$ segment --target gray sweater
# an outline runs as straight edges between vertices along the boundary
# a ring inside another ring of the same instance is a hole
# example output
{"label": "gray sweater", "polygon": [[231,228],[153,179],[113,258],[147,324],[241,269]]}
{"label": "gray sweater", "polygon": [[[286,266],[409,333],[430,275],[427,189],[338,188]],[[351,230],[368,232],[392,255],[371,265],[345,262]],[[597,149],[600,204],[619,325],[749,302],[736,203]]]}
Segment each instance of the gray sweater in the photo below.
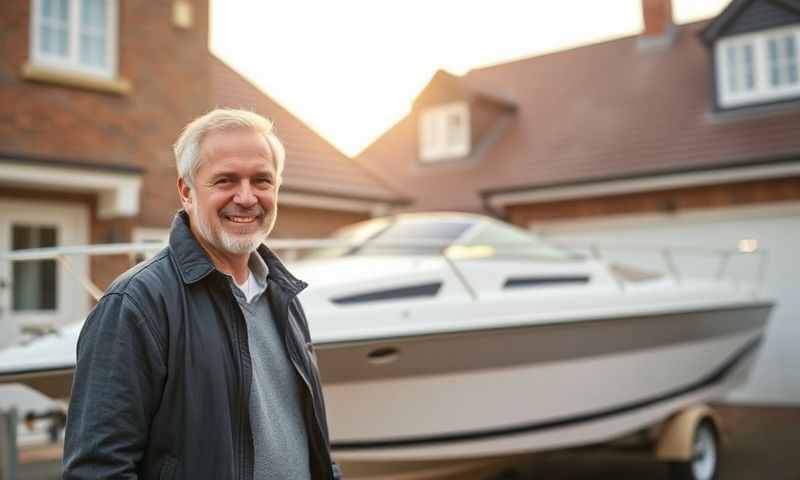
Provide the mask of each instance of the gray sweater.
{"label": "gray sweater", "polygon": [[251,277],[247,291],[250,302],[242,290],[231,281],[232,290],[244,315],[247,324],[248,340],[253,368],[253,373],[249,409],[254,445],[254,480],[310,480],[308,439],[302,415],[302,400],[300,380],[290,361],[280,332],[275,323],[271,312],[266,291],[268,270],[258,255],[253,255],[250,261]]}

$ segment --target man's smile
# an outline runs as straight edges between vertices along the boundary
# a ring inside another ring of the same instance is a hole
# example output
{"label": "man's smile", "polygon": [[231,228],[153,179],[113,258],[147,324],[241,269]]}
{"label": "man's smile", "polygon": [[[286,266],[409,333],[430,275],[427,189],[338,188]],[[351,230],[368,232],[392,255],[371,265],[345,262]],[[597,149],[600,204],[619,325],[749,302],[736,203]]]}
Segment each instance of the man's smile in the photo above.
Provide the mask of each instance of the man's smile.
{"label": "man's smile", "polygon": [[250,224],[254,222],[260,218],[260,216],[229,216],[227,215],[223,217],[229,221],[239,224]]}

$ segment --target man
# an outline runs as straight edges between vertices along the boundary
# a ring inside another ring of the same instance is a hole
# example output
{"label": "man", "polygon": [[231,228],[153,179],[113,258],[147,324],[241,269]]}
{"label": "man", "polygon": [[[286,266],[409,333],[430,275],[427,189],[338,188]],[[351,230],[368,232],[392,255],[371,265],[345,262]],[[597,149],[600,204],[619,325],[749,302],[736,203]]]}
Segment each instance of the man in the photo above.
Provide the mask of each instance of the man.
{"label": "man", "polygon": [[183,208],[173,222],[168,246],[153,258],[120,276],[111,286],[88,317],[78,343],[78,358],[67,423],[64,457],[64,479],[112,478],[141,479],[339,479],[339,469],[331,461],[323,400],[304,314],[296,296],[307,285],[294,277],[262,243],[274,226],[285,153],[268,120],[248,111],[215,110],[189,123],[175,144],[179,193]]}

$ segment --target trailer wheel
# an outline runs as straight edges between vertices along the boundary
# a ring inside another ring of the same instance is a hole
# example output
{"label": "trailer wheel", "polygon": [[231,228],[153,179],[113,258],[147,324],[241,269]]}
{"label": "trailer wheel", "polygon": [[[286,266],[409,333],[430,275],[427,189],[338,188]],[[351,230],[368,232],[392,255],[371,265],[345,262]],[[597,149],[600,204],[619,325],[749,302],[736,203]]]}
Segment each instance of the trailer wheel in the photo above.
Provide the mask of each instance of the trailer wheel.
{"label": "trailer wheel", "polygon": [[699,422],[694,432],[692,447],[692,458],[684,462],[670,462],[670,475],[672,480],[718,480],[719,448],[718,434],[712,422],[708,418]]}

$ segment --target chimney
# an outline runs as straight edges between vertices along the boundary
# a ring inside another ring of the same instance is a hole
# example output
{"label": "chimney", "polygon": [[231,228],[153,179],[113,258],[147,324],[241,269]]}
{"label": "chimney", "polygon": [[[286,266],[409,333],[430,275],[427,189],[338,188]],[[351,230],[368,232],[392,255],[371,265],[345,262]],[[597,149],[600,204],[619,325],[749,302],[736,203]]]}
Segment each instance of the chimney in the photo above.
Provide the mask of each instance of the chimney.
{"label": "chimney", "polygon": [[674,39],[676,30],[672,13],[672,0],[641,0],[642,13],[644,24],[644,30],[639,38],[639,47],[643,49],[666,47],[670,45]]}

